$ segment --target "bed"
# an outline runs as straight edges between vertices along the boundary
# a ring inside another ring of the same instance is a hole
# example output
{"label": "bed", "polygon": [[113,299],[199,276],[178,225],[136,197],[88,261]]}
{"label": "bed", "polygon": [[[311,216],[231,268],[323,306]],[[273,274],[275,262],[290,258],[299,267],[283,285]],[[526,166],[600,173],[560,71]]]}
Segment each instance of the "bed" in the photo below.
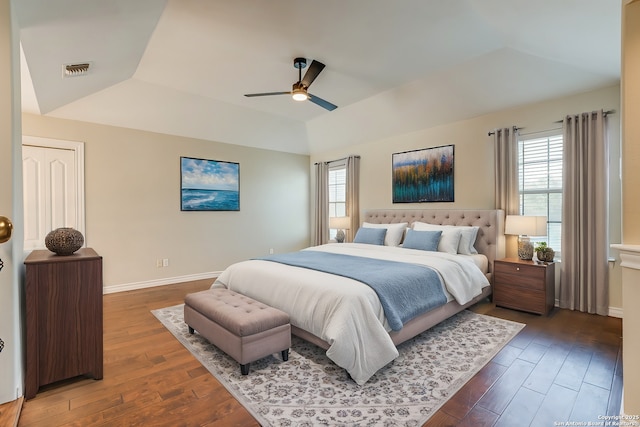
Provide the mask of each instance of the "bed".
{"label": "bed", "polygon": [[[490,295],[494,260],[504,256],[504,213],[500,210],[371,210],[364,213],[363,225],[369,228],[405,229],[403,223],[418,230],[431,229],[428,224],[440,226],[473,227],[476,232],[473,247],[479,254],[453,255],[440,250],[428,254],[423,250],[403,248],[385,240],[385,245],[378,246],[359,243],[332,243],[300,251],[306,253],[340,254],[362,258],[373,258],[391,262],[403,261],[411,264],[436,266],[447,299],[442,305],[402,322],[400,328],[385,315],[386,307],[372,288],[352,278],[266,259],[257,259],[240,262],[228,267],[211,286],[228,288],[286,312],[291,316],[292,333],[325,349],[329,358],[347,371],[356,383],[363,384],[380,369],[398,356],[397,345],[413,337]],[[459,288],[451,288],[453,281],[457,287],[467,282],[472,285],[469,291]],[[446,233],[455,228],[447,227]],[[386,239],[393,234],[388,232]]]}

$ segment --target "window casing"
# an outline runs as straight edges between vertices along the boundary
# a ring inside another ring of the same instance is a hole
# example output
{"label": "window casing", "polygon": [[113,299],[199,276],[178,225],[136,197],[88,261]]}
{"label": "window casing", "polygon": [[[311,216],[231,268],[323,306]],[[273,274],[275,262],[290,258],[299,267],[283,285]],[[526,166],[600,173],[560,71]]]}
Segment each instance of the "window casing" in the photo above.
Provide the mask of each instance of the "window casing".
{"label": "window casing", "polygon": [[546,241],[549,247],[553,248],[559,259],[561,252],[562,204],[563,152],[563,138],[561,134],[550,134],[543,136],[539,135],[535,137],[523,137],[518,140],[518,172],[520,211],[520,215],[546,216],[548,220],[547,227],[547,236],[531,238],[533,242],[540,241]]}
{"label": "window casing", "polygon": [[[346,162],[342,161],[332,163],[329,168],[328,184],[329,202],[329,217],[341,217],[346,216]],[[330,239],[335,238],[337,231],[336,229],[330,229]]]}

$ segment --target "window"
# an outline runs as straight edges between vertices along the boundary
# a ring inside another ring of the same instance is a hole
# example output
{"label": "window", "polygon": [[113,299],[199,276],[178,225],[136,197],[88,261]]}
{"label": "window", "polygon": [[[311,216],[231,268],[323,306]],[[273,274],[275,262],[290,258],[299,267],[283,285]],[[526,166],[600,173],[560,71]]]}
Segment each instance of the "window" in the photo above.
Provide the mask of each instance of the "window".
{"label": "window", "polygon": [[[329,217],[341,217],[346,216],[346,161],[341,161],[330,164],[328,180],[329,202]],[[335,229],[330,229],[330,239],[336,238],[335,237],[337,230]]]}
{"label": "window", "polygon": [[546,237],[535,238],[531,241],[546,241],[549,247],[553,248],[559,258],[561,251],[562,203],[563,147],[563,140],[562,135],[555,134],[546,136],[531,138],[522,138],[518,143],[519,169],[518,173],[519,187],[520,215],[546,216],[548,220]]}

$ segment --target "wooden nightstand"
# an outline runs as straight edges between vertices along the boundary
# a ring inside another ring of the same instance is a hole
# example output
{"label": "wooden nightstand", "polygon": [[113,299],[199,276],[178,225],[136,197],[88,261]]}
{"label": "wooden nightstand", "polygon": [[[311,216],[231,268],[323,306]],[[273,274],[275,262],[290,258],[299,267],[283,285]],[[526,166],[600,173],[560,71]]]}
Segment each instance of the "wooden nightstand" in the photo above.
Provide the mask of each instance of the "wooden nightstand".
{"label": "wooden nightstand", "polygon": [[499,306],[545,315],[554,307],[555,299],[555,263],[545,264],[521,260],[517,258],[505,258],[494,262],[493,302]]}

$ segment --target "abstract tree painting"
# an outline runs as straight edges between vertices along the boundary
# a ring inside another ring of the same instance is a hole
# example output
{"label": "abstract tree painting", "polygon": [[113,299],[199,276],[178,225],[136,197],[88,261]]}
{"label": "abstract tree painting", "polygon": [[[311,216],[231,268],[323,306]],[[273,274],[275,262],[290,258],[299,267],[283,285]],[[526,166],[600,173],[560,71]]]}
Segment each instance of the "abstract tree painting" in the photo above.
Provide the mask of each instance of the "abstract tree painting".
{"label": "abstract tree painting", "polygon": [[393,203],[449,202],[454,202],[454,145],[449,145],[392,154],[392,197]]}

